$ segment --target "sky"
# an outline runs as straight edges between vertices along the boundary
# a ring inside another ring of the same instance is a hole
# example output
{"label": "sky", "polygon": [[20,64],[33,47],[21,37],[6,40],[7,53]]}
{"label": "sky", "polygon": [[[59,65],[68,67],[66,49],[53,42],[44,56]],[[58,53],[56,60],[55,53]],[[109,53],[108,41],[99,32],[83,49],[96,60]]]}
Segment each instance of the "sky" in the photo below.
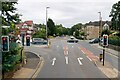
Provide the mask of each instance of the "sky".
{"label": "sky", "polygon": [[76,24],[79,23],[83,23],[83,24],[87,23],[91,21],[98,21],[99,19],[99,13],[97,12],[101,12],[102,20],[111,20],[111,17],[110,19],[109,15],[111,11],[112,5],[119,1],[120,0],[18,0],[18,5],[16,5],[16,7],[19,13],[23,15],[21,17],[22,21],[31,20],[33,20],[33,22],[38,24],[42,23],[40,24],[46,23],[46,7],[51,7],[47,9],[47,14],[48,18],[51,18],[54,22],[56,24],[61,24],[65,27],[71,27]]}

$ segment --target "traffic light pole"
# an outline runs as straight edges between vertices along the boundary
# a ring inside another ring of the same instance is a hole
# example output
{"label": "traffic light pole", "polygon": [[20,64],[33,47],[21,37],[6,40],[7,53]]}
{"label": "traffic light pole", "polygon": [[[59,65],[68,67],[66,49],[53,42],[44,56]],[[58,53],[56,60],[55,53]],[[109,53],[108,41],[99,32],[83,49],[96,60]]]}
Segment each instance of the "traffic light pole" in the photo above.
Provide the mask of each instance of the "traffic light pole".
{"label": "traffic light pole", "polygon": [[105,46],[103,46],[103,65],[104,67],[105,59]]}
{"label": "traffic light pole", "polygon": [[103,67],[105,63],[105,49],[107,45],[108,47],[108,35],[105,35],[104,33],[103,38]]}

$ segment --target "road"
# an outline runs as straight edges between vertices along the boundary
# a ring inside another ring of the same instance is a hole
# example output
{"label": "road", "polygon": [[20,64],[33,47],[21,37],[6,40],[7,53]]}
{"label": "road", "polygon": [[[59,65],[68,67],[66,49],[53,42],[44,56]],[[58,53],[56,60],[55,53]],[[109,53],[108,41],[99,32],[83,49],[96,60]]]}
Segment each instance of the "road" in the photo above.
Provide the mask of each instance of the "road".
{"label": "road", "polygon": [[[119,70],[118,67],[119,65],[120,67],[120,64],[118,64],[118,61],[120,61],[120,58],[119,58],[115,56],[110,54],[111,53],[105,52],[105,61],[109,61],[107,62],[111,63],[112,66],[118,70]],[[92,52],[95,56],[99,56],[99,54],[103,53],[103,50],[100,49],[96,47],[96,48],[92,46],[86,41],[79,41],[79,44],[83,46],[85,48]]]}
{"label": "road", "polygon": [[32,46],[28,48],[29,52],[31,49],[31,51],[36,53],[40,55],[44,58],[44,64],[42,68],[37,77],[38,78],[108,78],[94,65],[93,60],[97,60],[97,57],[88,50],[86,49],[85,51],[84,47],[85,48],[81,43],[83,42],[77,43],[67,43],[67,41],[63,39],[54,39],[50,42],[52,43],[50,48],[41,48],[38,46]]}

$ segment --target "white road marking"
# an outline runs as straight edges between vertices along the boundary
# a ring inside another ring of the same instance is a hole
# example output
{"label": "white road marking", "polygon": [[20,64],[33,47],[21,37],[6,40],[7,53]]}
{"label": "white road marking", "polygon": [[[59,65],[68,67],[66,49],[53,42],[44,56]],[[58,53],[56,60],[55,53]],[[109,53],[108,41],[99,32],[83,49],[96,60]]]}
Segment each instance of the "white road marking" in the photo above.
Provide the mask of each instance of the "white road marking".
{"label": "white road marking", "polygon": [[80,65],[83,65],[80,59],[81,58],[77,58],[78,61]]}
{"label": "white road marking", "polygon": [[68,57],[66,55],[65,58],[66,64],[68,64]]}
{"label": "white road marking", "polygon": [[72,48],[74,47],[73,45]]}
{"label": "white road marking", "polygon": [[63,47],[64,50],[68,50],[68,47]]}
{"label": "white road marking", "polygon": [[81,50],[84,55],[86,53],[82,50]]}
{"label": "white road marking", "polygon": [[57,49],[59,47],[57,44]]}
{"label": "white road marking", "polygon": [[97,55],[96,57],[99,59],[99,57]]}
{"label": "white road marking", "polygon": [[53,57],[52,62],[53,60],[52,65],[55,65],[56,58],[54,58]]}
{"label": "white road marking", "polygon": [[84,58],[81,57],[78,59],[82,60]]}
{"label": "white road marking", "polygon": [[68,50],[68,47],[65,48]]}
{"label": "white road marking", "polygon": [[91,61],[92,61],[88,56],[86,57]]}
{"label": "white road marking", "polygon": [[68,51],[66,51],[67,56],[68,55]]}

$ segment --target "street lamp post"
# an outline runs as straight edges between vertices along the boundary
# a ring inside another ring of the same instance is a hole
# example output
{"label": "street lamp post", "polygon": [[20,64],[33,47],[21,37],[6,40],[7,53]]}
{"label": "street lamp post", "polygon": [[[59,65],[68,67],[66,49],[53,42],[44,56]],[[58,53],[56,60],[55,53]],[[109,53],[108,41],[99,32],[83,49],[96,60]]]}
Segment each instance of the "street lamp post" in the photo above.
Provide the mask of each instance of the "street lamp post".
{"label": "street lamp post", "polygon": [[102,19],[101,12],[97,12],[99,13],[99,40],[101,38],[101,34],[102,28]]}
{"label": "street lamp post", "polygon": [[47,9],[51,7],[46,7],[46,34],[47,44],[48,46],[48,35],[47,34],[48,32],[47,29],[48,31],[47,26]]}

